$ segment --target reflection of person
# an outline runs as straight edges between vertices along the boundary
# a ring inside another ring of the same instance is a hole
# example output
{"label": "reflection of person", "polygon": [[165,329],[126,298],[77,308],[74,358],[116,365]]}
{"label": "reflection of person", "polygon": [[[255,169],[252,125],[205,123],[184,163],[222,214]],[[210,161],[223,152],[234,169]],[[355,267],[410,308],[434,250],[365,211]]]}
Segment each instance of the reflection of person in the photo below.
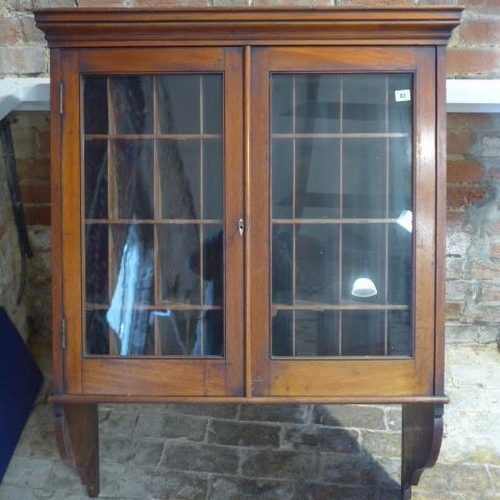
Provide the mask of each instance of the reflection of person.
{"label": "reflection of person", "polygon": [[[205,240],[202,246],[203,252],[201,260],[199,250],[192,253],[189,258],[189,267],[205,281],[204,306],[221,306],[223,302],[223,234],[221,230],[218,234]],[[201,312],[196,329],[196,341],[192,351],[192,355],[202,356],[219,356],[223,355],[224,336],[223,311],[218,309]]]}

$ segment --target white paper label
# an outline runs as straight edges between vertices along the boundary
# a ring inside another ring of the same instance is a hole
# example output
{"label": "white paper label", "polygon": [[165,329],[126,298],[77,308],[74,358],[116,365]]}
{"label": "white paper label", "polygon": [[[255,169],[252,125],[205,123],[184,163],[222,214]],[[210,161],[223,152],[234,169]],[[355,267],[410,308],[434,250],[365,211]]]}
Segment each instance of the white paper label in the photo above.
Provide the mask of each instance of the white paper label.
{"label": "white paper label", "polygon": [[411,101],[411,93],[410,89],[405,89],[401,90],[396,90],[395,93],[395,101],[398,102]]}

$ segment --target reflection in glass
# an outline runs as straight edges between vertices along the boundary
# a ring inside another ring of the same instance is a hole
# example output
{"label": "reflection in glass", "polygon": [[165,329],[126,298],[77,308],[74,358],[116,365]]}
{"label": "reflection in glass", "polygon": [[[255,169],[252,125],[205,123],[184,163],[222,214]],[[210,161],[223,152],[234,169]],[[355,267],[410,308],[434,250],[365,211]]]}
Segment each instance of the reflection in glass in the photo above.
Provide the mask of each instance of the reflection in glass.
{"label": "reflection in glass", "polygon": [[117,217],[127,219],[152,219],[154,215],[153,200],[153,141],[117,140],[112,142],[111,146],[114,156],[115,163],[114,176],[116,193],[115,197]]}
{"label": "reflection in glass", "polygon": [[154,272],[152,228],[135,225],[129,225],[122,252],[115,286],[106,318],[110,327],[115,333],[119,340],[120,348],[118,354],[123,355],[131,355],[144,354],[148,328],[150,320],[150,311],[146,308],[141,308],[136,306],[152,304],[154,289]]}
{"label": "reflection in glass", "polygon": [[108,134],[108,78],[105,76],[89,75],[84,78],[84,126],[85,134]]}
{"label": "reflection in glass", "polygon": [[339,297],[339,290],[338,286],[339,278],[338,274],[339,248],[339,225],[321,225],[305,224],[296,226],[295,233],[296,253],[295,257],[296,283],[295,297],[296,301],[304,301],[334,304],[338,303]]}
{"label": "reflection in glass", "polygon": [[110,83],[112,99],[112,119],[110,124],[116,134],[136,135],[143,134],[153,134],[153,128],[154,111],[153,104],[153,77],[144,75],[146,76],[115,76],[109,79]]}
{"label": "reflection in glass", "polygon": [[85,215],[87,219],[106,219],[108,216],[108,205],[107,201],[108,183],[108,152],[107,141],[103,140],[97,140],[93,141],[86,141],[84,154],[85,160]]}
{"label": "reflection in glass", "polygon": [[107,304],[109,299],[108,280],[109,265],[108,262],[109,242],[108,225],[90,225],[85,227],[85,238],[86,242],[85,255],[85,264],[86,292],[87,302],[94,304]]}
{"label": "reflection in glass", "polygon": [[[385,282],[386,266],[386,255],[387,249],[385,240],[386,236],[386,225],[378,224],[345,224],[342,228],[342,265],[342,280],[343,284],[342,299],[349,301],[353,300],[370,303],[380,303],[384,301],[386,288]],[[355,282],[358,278],[369,278],[378,292],[362,296],[353,296],[352,292]]]}
{"label": "reflection in glass", "polygon": [[350,139],[344,141],[343,200],[343,216],[351,218],[386,218],[386,162],[386,142],[378,139],[364,139]]}
{"label": "reflection in glass", "polygon": [[272,249],[271,254],[272,323],[271,346],[273,356],[317,357],[322,356],[411,356],[413,347],[412,331],[413,249],[412,223],[407,220],[413,209],[413,146],[412,139],[413,105],[412,101],[413,81],[411,74],[280,74],[271,75],[271,184]]}
{"label": "reflection in glass", "polygon": [[342,355],[349,356],[381,356],[386,355],[385,348],[385,313],[377,311],[365,311],[362,310],[354,312],[342,312]]}

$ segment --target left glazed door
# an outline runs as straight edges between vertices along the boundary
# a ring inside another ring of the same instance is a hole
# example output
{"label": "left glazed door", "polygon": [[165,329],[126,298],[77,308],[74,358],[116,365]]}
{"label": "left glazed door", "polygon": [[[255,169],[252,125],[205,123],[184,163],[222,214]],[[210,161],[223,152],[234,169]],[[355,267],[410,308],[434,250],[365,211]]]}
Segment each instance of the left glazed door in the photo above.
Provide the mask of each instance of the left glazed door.
{"label": "left glazed door", "polygon": [[[115,395],[140,394],[159,397],[240,396],[243,392],[243,239],[238,232],[238,221],[243,217],[242,116],[241,50],[230,48],[171,49],[116,49],[65,53],[62,68],[65,107],[62,117],[63,165],[60,181],[62,196],[61,207],[64,311],[68,335],[64,354],[66,367],[65,393],[73,394]],[[231,140],[227,140],[227,129],[231,130]]]}

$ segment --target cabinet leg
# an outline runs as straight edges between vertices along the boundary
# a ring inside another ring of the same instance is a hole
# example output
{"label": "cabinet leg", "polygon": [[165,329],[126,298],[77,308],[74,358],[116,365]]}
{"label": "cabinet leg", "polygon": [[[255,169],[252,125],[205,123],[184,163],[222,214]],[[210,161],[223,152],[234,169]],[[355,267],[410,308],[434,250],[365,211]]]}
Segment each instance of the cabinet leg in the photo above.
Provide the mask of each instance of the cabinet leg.
{"label": "cabinet leg", "polygon": [[94,404],[56,404],[54,408],[55,414],[55,432],[57,444],[61,458],[76,470],[90,497],[97,497],[100,491],[99,480],[99,451],[98,416],[98,406]]}
{"label": "cabinet leg", "polygon": [[411,487],[417,485],[423,471],[434,466],[439,454],[443,432],[443,404],[405,404],[402,408],[402,453],[401,486],[403,500],[409,500],[411,496]]}

